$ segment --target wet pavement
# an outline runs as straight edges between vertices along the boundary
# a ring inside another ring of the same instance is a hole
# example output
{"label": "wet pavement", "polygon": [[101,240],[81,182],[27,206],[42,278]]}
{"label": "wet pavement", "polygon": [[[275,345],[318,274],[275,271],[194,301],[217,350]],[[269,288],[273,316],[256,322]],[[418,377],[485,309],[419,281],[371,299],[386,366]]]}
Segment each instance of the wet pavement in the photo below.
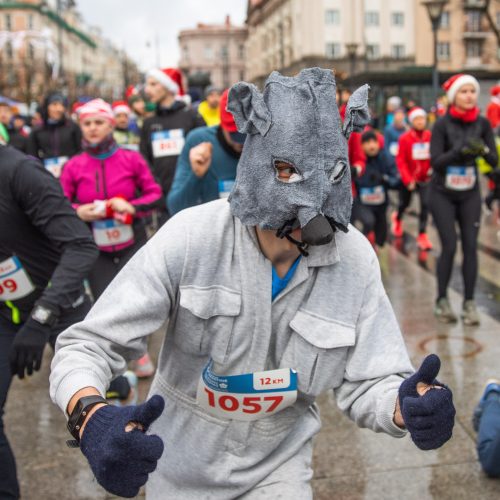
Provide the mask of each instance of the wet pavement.
{"label": "wet pavement", "polygon": [[[406,342],[414,364],[418,366],[428,352],[437,352],[444,363],[439,377],[453,389],[457,411],[457,418],[453,439],[439,450],[427,452],[418,451],[409,438],[397,439],[358,428],[337,410],[330,394],[319,399],[324,427],[316,440],[314,456],[314,484],[315,500],[402,499],[410,500],[441,499],[500,499],[500,480],[489,480],[480,470],[475,451],[475,434],[471,425],[471,414],[487,378],[500,375],[500,241],[497,234],[500,229],[490,217],[486,218],[481,232],[480,271],[477,298],[482,320],[481,326],[476,328],[465,327],[460,323],[450,326],[437,323],[432,314],[435,291],[434,270],[436,251],[426,255],[418,252],[415,244],[416,226],[414,217],[408,216],[405,220],[407,233],[403,240],[386,246],[379,255],[384,281],[403,331]],[[63,416],[48,398],[48,370],[51,354],[47,351],[42,372],[25,381],[14,380],[6,411],[6,428],[17,458],[18,472],[24,499],[99,499],[112,498],[97,485],[81,453],[64,446],[68,437]],[[460,311],[461,301],[460,257],[458,255],[450,298],[456,312]],[[157,354],[163,336],[159,332],[151,340],[150,351]],[[141,382],[140,392],[143,399],[147,391],[148,382]],[[438,245],[435,230],[429,229],[431,240]]]}

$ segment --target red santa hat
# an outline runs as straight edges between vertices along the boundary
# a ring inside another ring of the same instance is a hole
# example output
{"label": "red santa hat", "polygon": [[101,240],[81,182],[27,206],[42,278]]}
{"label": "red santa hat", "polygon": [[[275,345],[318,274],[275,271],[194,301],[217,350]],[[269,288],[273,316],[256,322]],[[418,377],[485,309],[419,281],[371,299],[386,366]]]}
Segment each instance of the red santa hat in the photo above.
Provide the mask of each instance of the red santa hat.
{"label": "red santa hat", "polygon": [[147,72],[147,77],[151,77],[155,79],[164,87],[176,96],[184,96],[185,93],[182,81],[182,74],[178,69],[174,68],[165,68],[161,69],[157,68],[153,68]]}
{"label": "red santa hat", "polygon": [[491,95],[496,97],[500,95],[500,85],[495,85],[495,86],[491,88],[490,93]]}
{"label": "red santa hat", "polygon": [[112,105],[113,112],[115,116],[116,116],[123,113],[130,116],[131,110],[130,108],[125,101],[114,101]]}
{"label": "red santa hat", "polygon": [[453,104],[457,91],[463,86],[469,84],[473,85],[475,88],[478,95],[480,90],[479,84],[476,78],[471,75],[465,74],[458,74],[449,78],[441,87],[446,91],[449,102]]}
{"label": "red santa hat", "polygon": [[139,94],[138,90],[134,85],[130,85],[126,88],[125,95],[125,99],[129,101],[130,97],[134,96]]}
{"label": "red santa hat", "polygon": [[419,107],[414,107],[409,111],[408,115],[408,119],[410,123],[413,123],[414,119],[418,117],[422,117],[426,118],[427,117],[427,113],[426,112],[423,108]]}

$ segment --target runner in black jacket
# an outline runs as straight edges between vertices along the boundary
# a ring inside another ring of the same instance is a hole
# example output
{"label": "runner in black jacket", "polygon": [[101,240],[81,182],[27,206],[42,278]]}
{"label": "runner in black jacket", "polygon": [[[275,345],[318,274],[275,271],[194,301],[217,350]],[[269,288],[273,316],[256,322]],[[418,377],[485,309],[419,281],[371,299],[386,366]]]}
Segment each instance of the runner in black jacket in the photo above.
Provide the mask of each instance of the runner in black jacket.
{"label": "runner in black jacket", "polygon": [[155,116],[145,119],[141,133],[140,150],[151,166],[153,173],[163,192],[163,213],[160,218],[163,223],[167,217],[165,200],[173,182],[178,157],[182,150],[187,134],[196,127],[205,126],[205,122],[198,112],[188,107],[182,99],[183,93],[181,75],[178,70],[171,68],[162,69],[155,69],[148,72],[145,90],[150,100],[158,105]]}
{"label": "runner in black jacket", "polygon": [[45,166],[55,177],[59,177],[62,169],[67,160],[81,151],[81,132],[79,127],[73,122],[66,117],[66,100],[60,93],[51,93],[46,98],[42,110],[42,115],[44,122],[42,126],[33,130],[29,138],[27,152],[31,155],[37,157],[42,160]]}
{"label": "runner in black jacket", "polygon": [[3,429],[2,415],[13,372],[21,378],[40,368],[44,348],[47,341],[54,347],[57,335],[73,323],[83,319],[89,309],[89,301],[84,293],[83,280],[90,270],[98,254],[91,234],[85,223],[78,218],[57,181],[36,161],[8,146],[0,146],[0,494],[0,498],[19,498],[19,492],[14,458]]}
{"label": "runner in black jacket", "polygon": [[498,159],[493,132],[487,119],[479,115],[478,103],[479,85],[476,79],[470,75],[459,74],[449,79],[442,87],[446,90],[451,104],[447,114],[436,122],[432,131],[431,148],[431,164],[433,171],[430,195],[430,208],[441,240],[442,252],[437,264],[438,297],[435,309],[435,316],[442,322],[454,322],[458,319],[452,310],[447,297],[447,290],[451,275],[457,242],[456,223],[458,222],[462,244],[463,260],[462,270],[464,283],[464,299],[462,317],[465,325],[479,325],[479,318],[474,301],[474,291],[477,275],[477,241],[480,224],[481,206],[481,198],[476,157],[482,157],[491,165],[497,165]]}

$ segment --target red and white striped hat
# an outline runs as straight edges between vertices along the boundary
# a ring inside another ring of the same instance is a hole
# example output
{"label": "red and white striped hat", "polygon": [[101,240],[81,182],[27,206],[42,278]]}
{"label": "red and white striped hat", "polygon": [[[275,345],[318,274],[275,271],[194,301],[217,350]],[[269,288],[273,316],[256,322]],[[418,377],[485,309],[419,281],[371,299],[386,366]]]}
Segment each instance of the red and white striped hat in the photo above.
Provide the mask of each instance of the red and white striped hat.
{"label": "red and white striped hat", "polygon": [[109,121],[114,124],[115,120],[112,108],[107,102],[100,98],[96,98],[86,103],[78,109],[78,115],[80,122],[88,118],[101,117]]}
{"label": "red and white striped hat", "polygon": [[465,74],[458,74],[449,78],[441,87],[446,91],[449,102],[453,104],[456,94],[461,87],[467,84],[472,84],[475,88],[478,95],[480,90],[479,84],[476,78],[471,75]]}
{"label": "red and white striped hat", "polygon": [[174,68],[165,68],[161,69],[155,68],[148,71],[146,76],[151,77],[155,79],[164,87],[176,96],[182,96],[185,94],[182,82],[182,74],[178,69]]}
{"label": "red and white striped hat", "polygon": [[419,107],[414,107],[409,111],[408,115],[408,119],[411,124],[416,117],[422,117],[426,118],[427,117],[427,113],[426,112],[423,108]]}
{"label": "red and white striped hat", "polygon": [[114,101],[112,105],[112,109],[115,116],[116,116],[123,113],[127,115],[130,115],[131,111],[130,107],[128,105],[125,101]]}

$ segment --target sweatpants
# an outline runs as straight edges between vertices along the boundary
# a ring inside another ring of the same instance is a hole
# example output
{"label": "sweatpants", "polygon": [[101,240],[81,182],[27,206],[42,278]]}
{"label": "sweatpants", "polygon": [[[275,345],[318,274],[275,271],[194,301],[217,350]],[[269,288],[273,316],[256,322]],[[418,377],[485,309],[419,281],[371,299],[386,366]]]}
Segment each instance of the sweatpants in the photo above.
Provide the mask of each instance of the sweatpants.
{"label": "sweatpants", "polygon": [[[3,420],[4,408],[6,401],[12,378],[9,361],[9,355],[12,344],[17,333],[23,325],[14,324],[0,315],[0,499],[5,500],[18,499],[20,494],[14,455],[5,433]],[[83,320],[90,309],[90,301],[87,297],[83,304],[74,309],[67,311],[63,314],[55,327],[49,339],[49,343],[53,350],[58,335],[67,328],[73,324]]]}
{"label": "sweatpants", "polygon": [[378,246],[382,246],[386,243],[388,229],[387,216],[387,202],[381,205],[373,206],[363,204],[359,199],[355,199],[352,209],[351,219],[352,223],[359,221],[362,226],[362,231],[365,236],[374,231],[375,236],[375,241]]}
{"label": "sweatpants", "polygon": [[463,254],[462,271],[464,286],[464,300],[473,300],[478,268],[477,242],[480,225],[481,205],[481,195],[478,187],[466,192],[454,192],[432,183],[430,193],[430,208],[439,236],[441,244],[441,253],[438,260],[437,267],[438,299],[446,297],[448,287],[452,272],[457,245],[457,222],[459,228]]}
{"label": "sweatpants", "polygon": [[[417,183],[415,190],[418,192],[420,201],[419,226],[419,234],[425,233],[426,231],[429,209],[429,203],[430,183]],[[413,191],[410,191],[403,186],[400,190],[399,195],[399,204],[397,214],[397,219],[401,220],[412,199]]]}

